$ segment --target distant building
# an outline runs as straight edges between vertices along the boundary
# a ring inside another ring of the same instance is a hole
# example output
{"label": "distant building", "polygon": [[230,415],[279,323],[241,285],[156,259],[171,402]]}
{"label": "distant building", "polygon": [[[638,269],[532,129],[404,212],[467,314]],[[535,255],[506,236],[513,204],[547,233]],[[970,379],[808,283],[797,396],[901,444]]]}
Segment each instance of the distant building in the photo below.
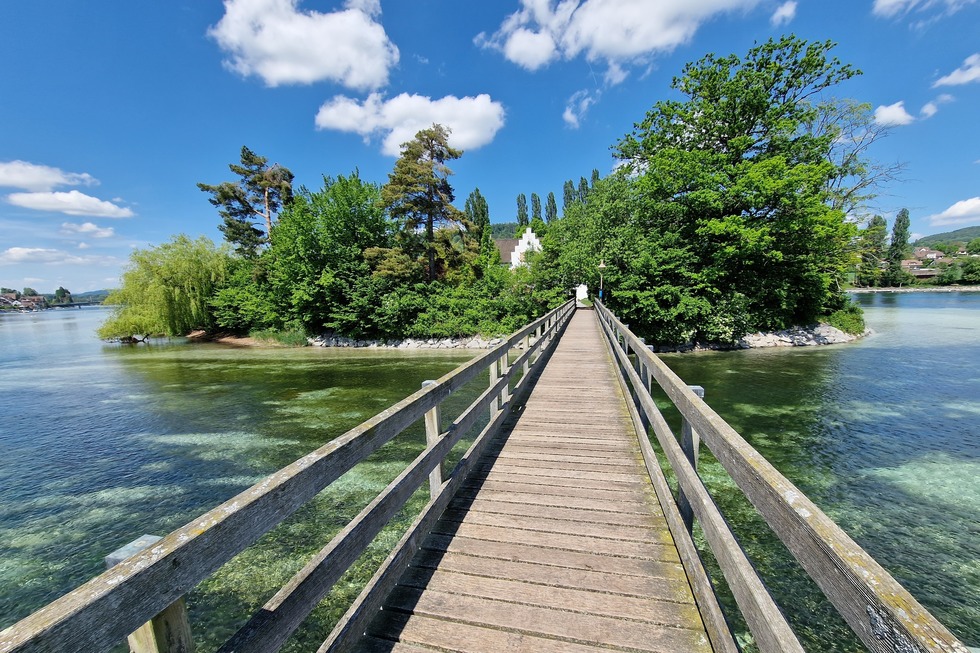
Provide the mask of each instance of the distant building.
{"label": "distant building", "polygon": [[532,251],[541,251],[542,247],[541,243],[539,239],[529,227],[524,233],[520,239],[499,239],[495,240],[501,259],[502,264],[508,265],[511,270],[526,264],[526,253]]}

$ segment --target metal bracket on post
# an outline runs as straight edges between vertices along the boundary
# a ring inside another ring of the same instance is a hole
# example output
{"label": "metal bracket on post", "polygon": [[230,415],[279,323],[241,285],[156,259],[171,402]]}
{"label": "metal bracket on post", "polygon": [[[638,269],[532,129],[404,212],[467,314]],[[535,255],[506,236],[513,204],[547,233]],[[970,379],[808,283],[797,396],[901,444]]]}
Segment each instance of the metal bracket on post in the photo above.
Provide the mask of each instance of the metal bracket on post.
{"label": "metal bracket on post", "polygon": [[[138,629],[128,636],[127,640],[131,653],[193,653],[195,649],[191,633],[186,605],[184,597],[180,597],[173,603]],[[158,536],[145,535],[109,554],[105,559],[107,569],[115,566],[159,542],[162,538]]]}
{"label": "metal bracket on post", "polygon": [[[686,418],[682,418],[680,445],[686,457],[697,473],[700,438]],[[693,511],[689,502],[683,491],[678,490],[678,508],[688,532],[692,532],[693,524]],[[704,387],[697,385],[689,385],[689,389],[702,400],[705,395]]]}
{"label": "metal bracket on post", "polygon": [[[427,447],[432,448],[438,441],[441,435],[440,421],[441,423],[440,405],[438,404],[425,414],[424,420],[425,424],[426,438]],[[430,496],[433,498],[437,496],[443,484],[443,471],[444,461],[440,461],[429,474]],[[436,384],[437,382],[433,380],[427,380],[422,383],[423,388]]]}

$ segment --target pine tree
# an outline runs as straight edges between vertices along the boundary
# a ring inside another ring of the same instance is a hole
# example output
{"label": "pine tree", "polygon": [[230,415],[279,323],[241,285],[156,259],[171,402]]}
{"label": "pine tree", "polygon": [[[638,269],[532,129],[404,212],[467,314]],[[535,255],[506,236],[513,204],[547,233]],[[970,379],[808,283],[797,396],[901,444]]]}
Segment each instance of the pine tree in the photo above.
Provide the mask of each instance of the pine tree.
{"label": "pine tree", "polygon": [[[225,240],[234,245],[237,251],[244,256],[251,257],[257,255],[259,248],[268,242],[272,231],[274,220],[281,208],[288,204],[292,197],[292,187],[293,175],[288,169],[277,164],[269,165],[267,158],[258,155],[243,145],[240,157],[241,165],[229,164],[230,170],[241,178],[236,182],[223,182],[217,185],[198,183],[200,189],[211,194],[210,203],[218,208],[224,222],[219,228],[225,236]],[[257,220],[264,229],[255,225]]]}
{"label": "pine tree", "polygon": [[382,200],[392,216],[401,222],[402,233],[406,241],[411,241],[418,230],[424,226],[424,247],[428,263],[428,280],[433,281],[436,277],[435,228],[437,224],[460,222],[465,216],[453,206],[454,193],[448,179],[452,172],[445,161],[459,159],[463,152],[448,145],[450,130],[437,123],[429,128],[420,130],[412,140],[402,145],[402,153],[381,192]]}

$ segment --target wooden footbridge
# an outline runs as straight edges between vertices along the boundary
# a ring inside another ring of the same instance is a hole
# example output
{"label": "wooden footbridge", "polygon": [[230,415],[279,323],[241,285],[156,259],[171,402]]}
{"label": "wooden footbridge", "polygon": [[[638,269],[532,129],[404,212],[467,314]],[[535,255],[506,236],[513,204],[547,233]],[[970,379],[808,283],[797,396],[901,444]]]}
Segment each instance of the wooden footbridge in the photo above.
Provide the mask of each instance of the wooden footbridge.
{"label": "wooden footbridge", "polygon": [[[968,649],[914,600],[892,577],[755,451],[604,307],[578,311],[570,302],[521,330],[503,343],[147,548],[0,634],[0,651],[105,651],[128,636],[133,651],[192,651],[194,646],[180,597],[362,460],[418,420],[425,421],[428,445],[424,452],[220,648],[223,653],[277,651],[413,493],[427,481],[432,498],[318,651],[584,653],[589,651],[738,652],[689,531],[696,518],[761,652],[804,651],[696,474],[697,447],[703,441],[870,651],[966,653]],[[489,385],[463,413],[450,420],[440,414],[445,397],[489,371]],[[685,419],[680,433],[673,434],[649,395],[654,384],[663,388]],[[466,436],[472,446],[449,473],[442,468],[447,452]],[[674,496],[660,465],[670,465],[680,488]],[[650,431],[661,450],[659,459],[651,444]]]}

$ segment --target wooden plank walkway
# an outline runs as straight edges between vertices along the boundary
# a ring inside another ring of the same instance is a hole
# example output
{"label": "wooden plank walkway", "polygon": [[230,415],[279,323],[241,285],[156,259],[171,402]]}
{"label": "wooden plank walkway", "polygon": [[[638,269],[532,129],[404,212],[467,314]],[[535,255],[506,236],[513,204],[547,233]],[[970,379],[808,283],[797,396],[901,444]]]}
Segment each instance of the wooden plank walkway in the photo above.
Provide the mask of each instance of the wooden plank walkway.
{"label": "wooden plank walkway", "polygon": [[699,652],[712,650],[658,501],[645,470],[624,399],[593,311],[577,311],[524,407],[510,422],[439,522],[360,643],[359,650],[372,653],[432,651],[578,653],[605,651]]}

